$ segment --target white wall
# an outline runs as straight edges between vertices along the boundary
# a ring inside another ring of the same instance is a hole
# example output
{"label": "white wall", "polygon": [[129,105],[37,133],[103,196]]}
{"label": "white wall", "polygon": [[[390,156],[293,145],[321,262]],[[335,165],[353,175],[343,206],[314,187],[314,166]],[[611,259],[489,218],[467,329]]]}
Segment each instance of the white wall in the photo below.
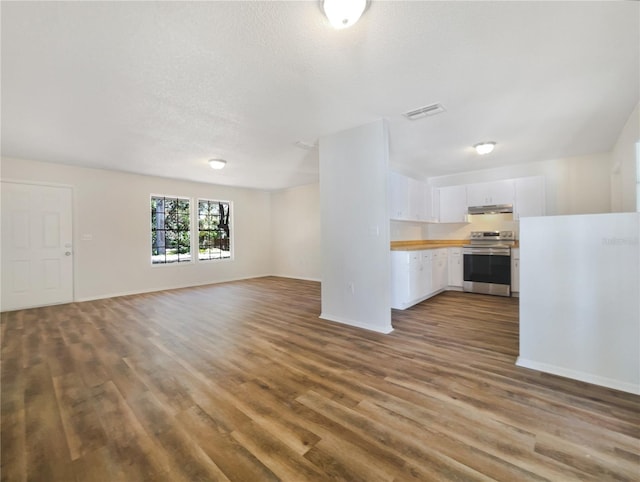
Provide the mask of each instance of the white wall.
{"label": "white wall", "polygon": [[321,280],[320,219],[320,191],[319,184],[314,184],[273,192],[271,196],[272,253],[273,269],[273,275],[302,279]]}
{"label": "white wall", "polygon": [[640,258],[639,253],[640,213],[612,213],[595,215],[522,218],[521,225],[520,269],[520,351],[517,365],[634,393],[640,394]]}
{"label": "white wall", "polygon": [[612,211],[617,212],[632,212],[637,210],[637,187],[636,183],[637,169],[637,148],[636,144],[640,141],[640,104],[638,104],[632,112],[623,129],[612,151],[611,168],[611,197]]}
{"label": "white wall", "polygon": [[319,143],[320,153],[321,246],[322,268],[322,318],[385,333],[391,332],[390,291],[390,271],[388,185],[388,128],[383,120],[321,138]]}
{"label": "white wall", "polygon": [[401,241],[425,239],[423,235],[424,223],[418,223],[402,221],[390,221],[390,237],[391,241]]}
{"label": "white wall", "polygon": [[[111,171],[82,168],[57,164],[3,158],[1,162],[1,176],[3,180],[24,181],[72,185],[74,200],[74,296],[77,301],[134,293],[189,286],[271,274],[271,217],[270,194],[263,191],[233,188]],[[229,200],[233,202],[233,235],[235,259],[231,261],[192,263],[181,265],[152,266],[150,262],[150,194],[161,194]],[[92,236],[92,241],[81,241],[81,236],[87,234]]]}

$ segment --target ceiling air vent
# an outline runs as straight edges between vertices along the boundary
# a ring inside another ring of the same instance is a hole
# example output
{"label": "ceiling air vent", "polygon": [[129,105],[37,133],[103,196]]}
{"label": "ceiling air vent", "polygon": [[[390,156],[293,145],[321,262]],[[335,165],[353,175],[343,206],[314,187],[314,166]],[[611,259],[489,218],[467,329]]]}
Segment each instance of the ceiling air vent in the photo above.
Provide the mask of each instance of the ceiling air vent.
{"label": "ceiling air vent", "polygon": [[432,116],[444,112],[445,108],[440,104],[434,104],[426,106],[410,111],[406,112],[403,115],[410,120],[416,120],[428,116]]}

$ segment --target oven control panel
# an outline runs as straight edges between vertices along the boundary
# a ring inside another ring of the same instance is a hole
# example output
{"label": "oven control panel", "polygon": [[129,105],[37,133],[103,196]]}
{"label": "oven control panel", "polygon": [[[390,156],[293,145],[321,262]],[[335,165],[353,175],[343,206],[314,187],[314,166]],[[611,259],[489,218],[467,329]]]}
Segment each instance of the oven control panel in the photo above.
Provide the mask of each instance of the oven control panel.
{"label": "oven control panel", "polygon": [[471,240],[506,241],[513,241],[515,238],[515,233],[512,231],[471,231]]}

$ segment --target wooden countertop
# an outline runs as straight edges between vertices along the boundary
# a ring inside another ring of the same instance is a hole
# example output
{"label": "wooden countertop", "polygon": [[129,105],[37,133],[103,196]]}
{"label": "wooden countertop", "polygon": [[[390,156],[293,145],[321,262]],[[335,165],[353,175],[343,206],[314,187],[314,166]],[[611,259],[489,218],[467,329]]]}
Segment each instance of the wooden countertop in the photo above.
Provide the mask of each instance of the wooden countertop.
{"label": "wooden countertop", "polygon": [[[420,250],[455,247],[461,247],[469,244],[469,239],[464,239],[462,240],[423,240],[401,241],[391,241],[391,251],[407,251]],[[517,240],[512,248],[519,248],[519,243]]]}
{"label": "wooden countertop", "polygon": [[391,251],[407,251],[431,249],[454,247],[460,247],[464,245],[469,244],[469,240],[416,240],[412,241],[391,241]]}

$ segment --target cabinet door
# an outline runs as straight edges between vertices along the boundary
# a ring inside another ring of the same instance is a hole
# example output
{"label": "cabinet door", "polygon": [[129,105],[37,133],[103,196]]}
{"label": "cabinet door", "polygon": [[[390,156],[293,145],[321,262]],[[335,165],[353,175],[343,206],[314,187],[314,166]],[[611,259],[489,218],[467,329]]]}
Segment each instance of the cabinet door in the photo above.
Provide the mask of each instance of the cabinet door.
{"label": "cabinet door", "polygon": [[463,276],[462,252],[461,248],[449,248],[448,253],[448,285],[455,287],[462,287]]}
{"label": "cabinet door", "polygon": [[409,218],[414,221],[418,221],[422,222],[427,220],[427,209],[426,190],[427,186],[424,182],[410,178],[408,180],[409,214]]}
{"label": "cabinet door", "polygon": [[424,286],[424,279],[421,251],[410,251],[409,272],[409,303],[422,297],[425,289]]}
{"label": "cabinet door", "polygon": [[429,294],[433,291],[432,282],[433,261],[432,254],[432,250],[423,250],[422,253],[422,283],[423,281],[422,289],[422,293],[421,297],[427,296]]}
{"label": "cabinet door", "polygon": [[514,182],[511,178],[507,180],[496,181],[490,183],[490,188],[489,195],[491,203],[488,203],[494,205],[505,204],[514,204]]}
{"label": "cabinet door", "polygon": [[440,203],[439,190],[428,185],[428,200],[427,205],[429,221],[435,223],[439,222],[440,212]]}
{"label": "cabinet door", "polygon": [[409,291],[409,270],[410,252],[404,251],[391,251],[391,274],[392,278],[391,289],[391,304],[392,308],[403,309],[410,300]]}
{"label": "cabinet door", "polygon": [[466,190],[468,206],[481,206],[489,204],[487,201],[488,194],[486,184],[488,183],[474,183],[466,186],[467,188]]}
{"label": "cabinet door", "polygon": [[440,259],[438,250],[432,250],[432,259],[431,282],[430,293],[440,290],[439,281],[438,267]]}
{"label": "cabinet door", "polygon": [[440,249],[440,257],[438,267],[438,281],[439,289],[445,289],[448,285],[448,253],[447,249]]}
{"label": "cabinet door", "polygon": [[502,180],[483,183],[478,183],[467,185],[467,196],[468,206],[498,205],[499,204],[514,204],[514,180]]}
{"label": "cabinet door", "polygon": [[431,277],[432,281],[431,292],[435,292],[444,289],[447,285],[448,270],[447,261],[447,249],[436,249],[432,251],[433,258],[432,271],[432,275]]}
{"label": "cabinet door", "polygon": [[409,178],[400,174],[394,172],[390,172],[389,183],[389,188],[390,218],[397,220],[409,220]]}
{"label": "cabinet door", "polygon": [[515,180],[514,220],[518,220],[522,217],[541,216],[545,216],[545,204],[544,177],[540,176],[521,178]]}
{"label": "cabinet door", "polygon": [[467,210],[466,185],[455,186],[443,187],[438,189],[439,197],[439,221],[442,223],[462,223],[467,222]]}

